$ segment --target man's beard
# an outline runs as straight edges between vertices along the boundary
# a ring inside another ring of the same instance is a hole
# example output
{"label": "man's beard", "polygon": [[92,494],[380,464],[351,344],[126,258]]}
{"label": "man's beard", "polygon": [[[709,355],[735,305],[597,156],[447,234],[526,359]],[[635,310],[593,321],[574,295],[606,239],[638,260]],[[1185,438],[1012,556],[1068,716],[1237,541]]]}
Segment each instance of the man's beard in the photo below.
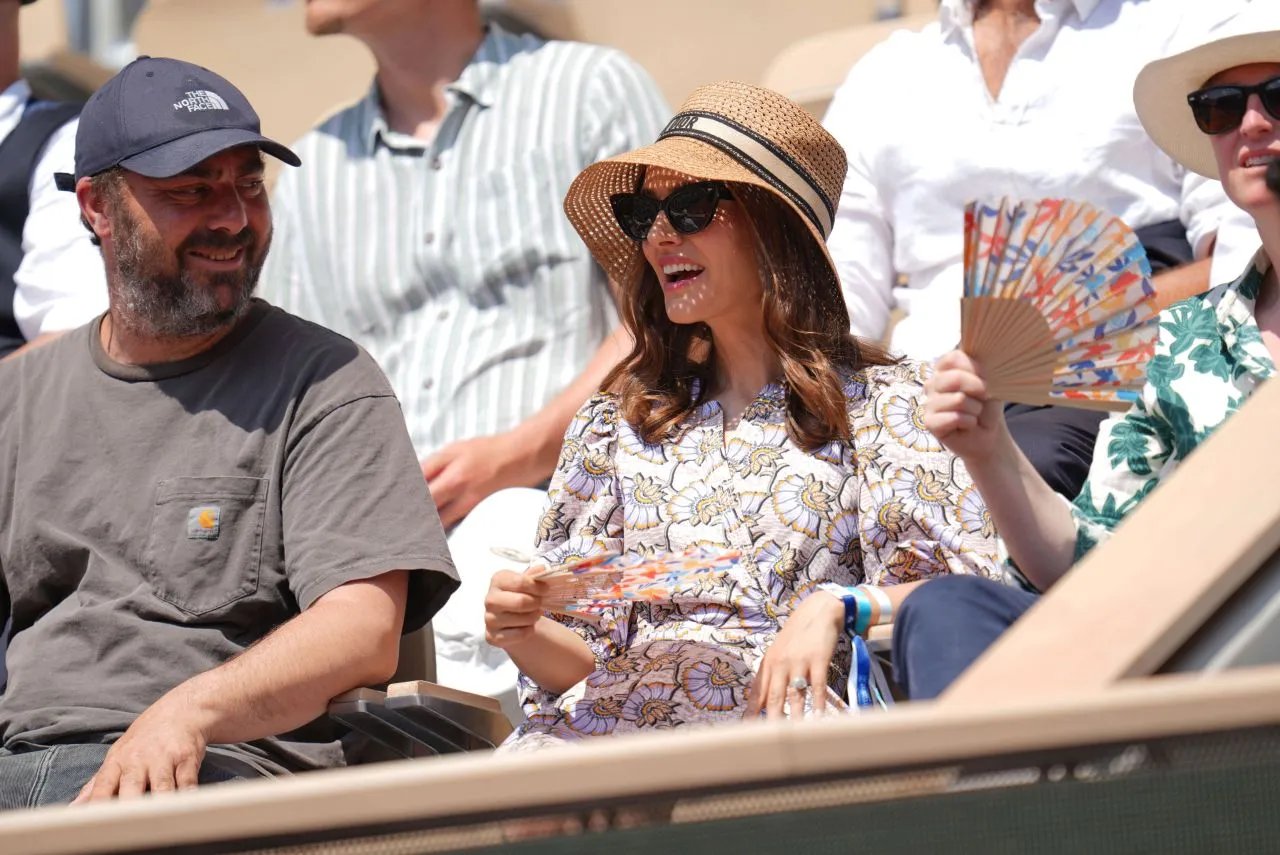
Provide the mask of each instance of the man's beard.
{"label": "man's beard", "polygon": [[[121,205],[113,216],[115,233],[123,237],[116,242],[115,262],[117,271],[113,284],[113,316],[122,326],[152,338],[182,338],[208,335],[235,324],[248,310],[270,243],[260,244],[258,235],[247,227],[235,236],[208,230],[192,234],[171,254],[159,240],[150,240],[137,220]],[[215,251],[233,251],[243,248],[247,259],[241,270],[200,274],[187,268],[187,252],[192,249]],[[234,294],[229,305],[220,304],[219,295],[228,289]]]}

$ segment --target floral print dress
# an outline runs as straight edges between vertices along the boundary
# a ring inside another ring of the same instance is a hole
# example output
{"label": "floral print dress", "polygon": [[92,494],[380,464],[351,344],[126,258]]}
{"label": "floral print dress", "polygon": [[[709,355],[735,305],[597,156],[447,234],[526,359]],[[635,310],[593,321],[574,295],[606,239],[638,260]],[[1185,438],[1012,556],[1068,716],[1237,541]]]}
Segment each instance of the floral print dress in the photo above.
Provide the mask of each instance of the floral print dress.
{"label": "floral print dress", "polygon": [[[794,445],[786,433],[783,387],[768,385],[747,409],[737,429],[726,437],[719,405],[712,401],[698,408],[673,443],[648,445],[620,416],[616,398],[601,393],[586,404],[570,425],[550,491],[550,504],[538,527],[538,562],[553,565],[607,551],[652,555],[699,546],[740,549],[747,558],[725,577],[677,592],[671,603],[632,603],[605,610],[596,622],[555,615],[584,638],[598,658],[595,672],[559,696],[521,677],[521,698],[527,717],[503,747],[524,750],[597,736],[740,719],[751,681],[766,650],[796,606],[821,583],[893,585],[947,573],[977,574],[1002,580],[992,520],[962,464],[921,426],[925,367],[906,363],[866,369],[845,381],[853,443],[834,442],[811,454]],[[849,675],[850,642],[843,638],[834,657],[827,695],[838,705]]]}

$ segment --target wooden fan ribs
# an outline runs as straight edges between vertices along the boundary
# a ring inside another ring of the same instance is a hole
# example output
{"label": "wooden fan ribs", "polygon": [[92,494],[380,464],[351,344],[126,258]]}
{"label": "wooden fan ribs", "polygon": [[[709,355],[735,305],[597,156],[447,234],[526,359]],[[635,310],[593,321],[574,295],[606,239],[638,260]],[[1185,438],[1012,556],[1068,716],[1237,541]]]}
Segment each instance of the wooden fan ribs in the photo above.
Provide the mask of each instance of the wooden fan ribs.
{"label": "wooden fan ribs", "polygon": [[964,296],[961,313],[962,348],[983,365],[993,395],[1004,400],[1028,403],[1062,403],[1114,409],[1125,409],[1137,398],[1156,336],[1155,294],[1145,254],[1131,231],[1117,218],[1082,202],[1054,199],[1022,201],[1003,199],[998,204],[972,203],[965,209]]}

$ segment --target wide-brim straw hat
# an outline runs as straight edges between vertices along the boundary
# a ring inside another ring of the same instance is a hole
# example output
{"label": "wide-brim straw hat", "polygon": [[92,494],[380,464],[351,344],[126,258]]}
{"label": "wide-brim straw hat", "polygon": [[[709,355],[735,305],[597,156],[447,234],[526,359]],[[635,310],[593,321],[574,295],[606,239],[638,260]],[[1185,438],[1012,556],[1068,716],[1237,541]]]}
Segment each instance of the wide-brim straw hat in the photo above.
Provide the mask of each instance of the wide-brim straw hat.
{"label": "wide-brim straw hat", "polygon": [[661,167],[688,175],[691,179],[752,185],[769,192],[798,214],[813,236],[814,251],[821,254],[830,270],[832,287],[838,289],[838,276],[826,247],[847,170],[845,151],[817,120],[797,104],[777,92],[738,82],[720,82],[700,87],[692,93],[653,144],[599,162],[585,169],[573,182],[564,201],[565,212],[594,257],[615,283],[631,282],[645,263],[641,247],[619,228],[610,205],[612,194],[637,192],[644,167]]}
{"label": "wide-brim straw hat", "polygon": [[1143,127],[1156,144],[1172,158],[1193,172],[1214,179],[1220,178],[1209,135],[1203,133],[1196,124],[1187,99],[1189,94],[1203,87],[1210,78],[1231,68],[1257,63],[1280,63],[1280,3],[1275,0],[1252,0],[1243,10],[1208,33],[1208,40],[1196,47],[1150,63],[1139,73],[1134,86],[1134,104]]}

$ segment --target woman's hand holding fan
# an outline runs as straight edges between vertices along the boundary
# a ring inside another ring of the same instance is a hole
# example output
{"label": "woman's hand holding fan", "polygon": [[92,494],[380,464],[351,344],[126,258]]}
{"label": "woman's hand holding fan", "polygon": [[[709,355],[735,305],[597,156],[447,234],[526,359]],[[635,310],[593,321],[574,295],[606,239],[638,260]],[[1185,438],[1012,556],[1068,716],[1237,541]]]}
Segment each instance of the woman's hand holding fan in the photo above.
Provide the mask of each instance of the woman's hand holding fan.
{"label": "woman's hand holding fan", "polygon": [[1002,401],[993,397],[980,365],[963,351],[957,350],[943,356],[936,362],[934,371],[925,384],[926,397],[922,417],[923,424],[940,442],[969,465],[972,472],[977,472],[988,460],[1015,459],[1009,452],[1015,449],[1014,442],[1005,422]]}
{"label": "woman's hand holding fan", "polygon": [[492,646],[503,649],[528,641],[533,637],[536,625],[545,612],[546,588],[528,573],[521,573],[509,570],[500,570],[492,576],[485,600],[486,641]]}
{"label": "woman's hand holding fan", "polygon": [[989,398],[1003,401],[1123,410],[1138,399],[1157,332],[1155,320],[1158,313],[1149,263],[1138,239],[1119,219],[1082,202],[1048,199],[1032,201],[1005,200],[995,205],[974,201],[966,208],[961,350],[979,363]]}

